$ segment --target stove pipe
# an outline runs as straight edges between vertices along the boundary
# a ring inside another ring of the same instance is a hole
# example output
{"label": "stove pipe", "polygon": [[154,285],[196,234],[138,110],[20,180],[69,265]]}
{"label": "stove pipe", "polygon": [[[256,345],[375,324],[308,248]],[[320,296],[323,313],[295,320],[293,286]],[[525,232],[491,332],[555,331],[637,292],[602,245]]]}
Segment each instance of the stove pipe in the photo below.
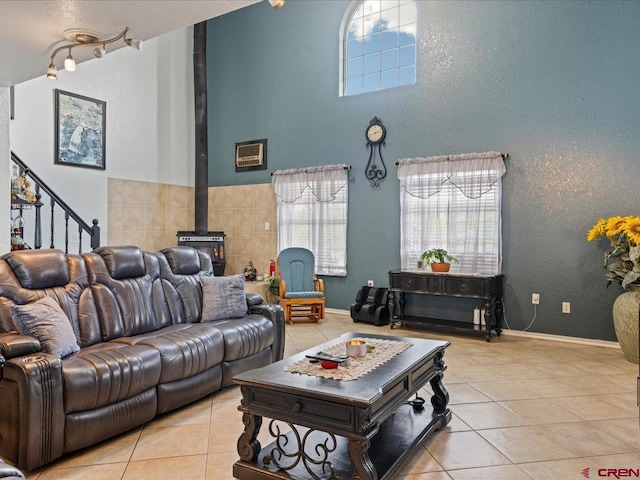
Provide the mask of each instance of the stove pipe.
{"label": "stove pipe", "polygon": [[193,59],[194,79],[195,114],[195,211],[194,220],[195,232],[199,234],[206,234],[208,230],[208,139],[207,116],[207,82],[206,59],[206,21],[194,25]]}

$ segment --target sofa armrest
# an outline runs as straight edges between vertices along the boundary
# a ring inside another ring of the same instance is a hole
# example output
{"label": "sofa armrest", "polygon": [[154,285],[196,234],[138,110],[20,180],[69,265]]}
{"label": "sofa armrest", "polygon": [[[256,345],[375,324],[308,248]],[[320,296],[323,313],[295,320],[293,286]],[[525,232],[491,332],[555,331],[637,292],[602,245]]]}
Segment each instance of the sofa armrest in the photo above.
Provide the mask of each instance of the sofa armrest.
{"label": "sofa armrest", "polygon": [[264,299],[260,294],[252,293],[247,293],[245,294],[248,307],[250,308],[261,304],[264,303]]}
{"label": "sofa armrest", "polygon": [[62,362],[58,357],[44,353],[8,359],[2,369],[0,404],[0,455],[23,470],[30,471],[60,457],[63,453],[65,417],[63,394]]}
{"label": "sofa armrest", "polygon": [[36,353],[41,351],[41,346],[39,341],[33,337],[16,333],[0,333],[0,353],[7,359],[19,357]]}
{"label": "sofa armrest", "polygon": [[284,311],[280,305],[267,303],[249,307],[249,313],[260,314],[273,322],[275,335],[273,347],[273,357],[272,361],[274,362],[282,359],[284,355],[285,331]]}

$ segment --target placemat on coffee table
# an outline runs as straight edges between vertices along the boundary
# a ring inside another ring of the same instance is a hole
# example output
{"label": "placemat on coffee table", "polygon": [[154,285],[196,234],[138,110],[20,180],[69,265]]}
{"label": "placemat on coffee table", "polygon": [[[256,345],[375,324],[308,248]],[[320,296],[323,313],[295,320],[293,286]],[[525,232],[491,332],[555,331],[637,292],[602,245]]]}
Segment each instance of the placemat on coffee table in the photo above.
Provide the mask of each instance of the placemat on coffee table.
{"label": "placemat on coffee table", "polygon": [[[359,378],[378,367],[403,351],[413,346],[410,342],[372,338],[354,338],[350,340],[361,340],[365,341],[367,346],[373,346],[375,350],[366,354],[366,356],[357,358],[350,358],[348,367],[340,365],[337,369],[324,369],[319,363],[312,363],[306,358],[285,367],[284,371],[346,381],[354,380]],[[343,343],[328,348],[323,351],[331,355],[345,355],[345,344]]]}

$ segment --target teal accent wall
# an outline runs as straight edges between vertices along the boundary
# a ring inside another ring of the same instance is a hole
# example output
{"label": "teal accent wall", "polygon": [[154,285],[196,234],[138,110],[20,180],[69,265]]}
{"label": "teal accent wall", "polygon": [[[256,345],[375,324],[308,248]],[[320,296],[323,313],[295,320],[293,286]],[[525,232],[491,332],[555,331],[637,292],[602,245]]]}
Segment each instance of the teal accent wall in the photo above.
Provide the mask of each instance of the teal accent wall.
{"label": "teal accent wall", "polygon": [[[586,233],[600,216],[640,214],[640,62],[640,1],[418,1],[417,84],[349,97],[339,97],[339,27],[350,1],[288,0],[279,12],[263,2],[208,21],[210,186],[270,183],[269,170],[346,162],[354,167],[350,174],[347,278],[325,277],[328,308],[349,309],[359,287],[371,278],[380,286],[388,285],[387,271],[399,267],[399,186],[393,161],[400,158],[497,150],[509,153],[503,193],[503,269],[507,279],[505,305],[509,326],[520,330],[535,317],[530,293],[541,294],[533,331],[614,341],[611,307],[621,288],[615,284],[606,289],[601,260],[607,245],[586,242]],[[388,130],[383,154],[390,171],[380,190],[372,190],[363,173],[368,156],[363,131],[373,117],[378,115]],[[268,171],[235,173],[234,142],[268,138]],[[415,303],[417,310],[471,319],[471,305],[461,310],[446,302]],[[571,314],[561,314],[561,302],[571,301]]]}

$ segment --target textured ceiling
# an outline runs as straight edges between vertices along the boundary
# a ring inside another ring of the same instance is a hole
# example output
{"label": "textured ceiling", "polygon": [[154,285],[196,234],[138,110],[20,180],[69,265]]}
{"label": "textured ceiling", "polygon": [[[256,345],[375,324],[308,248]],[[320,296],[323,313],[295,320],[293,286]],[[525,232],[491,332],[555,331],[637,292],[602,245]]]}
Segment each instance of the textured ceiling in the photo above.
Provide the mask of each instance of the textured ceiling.
{"label": "textured ceiling", "polygon": [[[106,0],[2,0],[0,4],[0,86],[8,87],[45,74],[50,61],[50,55],[55,48],[69,42],[62,33],[69,29],[84,29],[112,36],[119,34],[125,27],[129,27],[129,37],[145,40],[188,26],[261,1],[251,0]],[[90,48],[73,50],[74,57],[78,63],[94,58]],[[57,68],[61,70],[64,56],[62,51],[56,57]],[[107,47],[111,50],[123,47],[124,43],[119,41]]]}

